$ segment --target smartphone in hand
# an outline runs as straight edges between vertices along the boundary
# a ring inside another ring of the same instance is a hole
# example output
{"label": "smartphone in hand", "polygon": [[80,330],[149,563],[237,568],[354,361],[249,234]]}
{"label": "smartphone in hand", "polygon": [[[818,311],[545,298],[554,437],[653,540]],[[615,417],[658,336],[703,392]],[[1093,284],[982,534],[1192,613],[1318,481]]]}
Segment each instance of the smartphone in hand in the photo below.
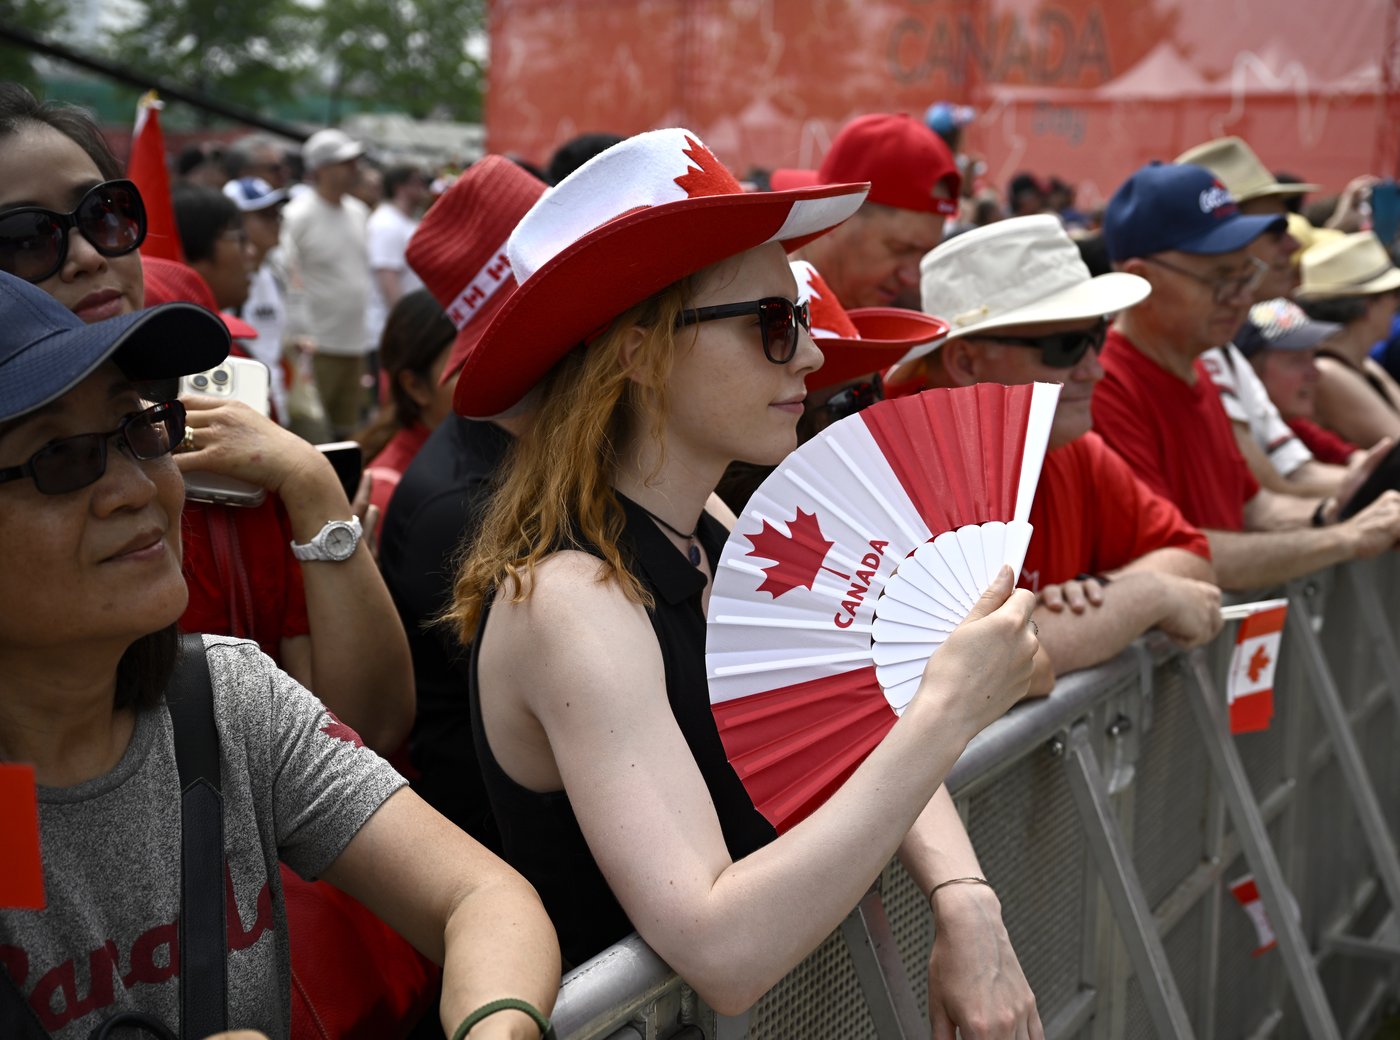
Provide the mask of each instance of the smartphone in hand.
{"label": "smartphone in hand", "polygon": [[347,499],[353,502],[359,485],[363,470],[363,449],[356,441],[339,441],[319,444],[315,447],[330,461],[345,492]]}
{"label": "smartphone in hand", "polygon": [[[270,377],[267,368],[256,360],[230,356],[213,369],[181,377],[179,390],[182,395],[190,393],[243,402],[264,416],[269,414]],[[255,484],[211,472],[195,471],[184,473],[187,498],[198,501],[247,507],[259,506],[266,497],[266,490]]]}

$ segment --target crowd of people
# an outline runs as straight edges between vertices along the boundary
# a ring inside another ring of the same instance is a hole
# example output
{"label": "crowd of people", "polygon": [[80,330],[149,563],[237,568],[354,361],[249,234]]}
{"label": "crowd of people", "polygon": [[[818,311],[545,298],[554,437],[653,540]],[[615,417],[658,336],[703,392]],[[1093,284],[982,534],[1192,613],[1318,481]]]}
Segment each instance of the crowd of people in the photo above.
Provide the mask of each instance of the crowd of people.
{"label": "crowd of people", "polygon": [[[1221,590],[1253,590],[1392,548],[1400,538],[1400,491],[1356,497],[1400,437],[1400,386],[1386,367],[1400,281],[1385,241],[1353,222],[1372,181],[1357,180],[1316,227],[1298,203],[1318,186],[1270,174],[1242,139],[1218,139],[1132,173],[1099,214],[1077,214],[1069,187],[1017,177],[1006,217],[968,189],[979,169],[959,148],[970,110],[938,104],[925,117],[870,113],[846,125],[815,170],[777,169],[741,181],[689,130],[586,135],[563,146],[544,170],[493,154],[448,181],[392,163],[366,177],[363,144],[331,128],[289,155],[261,136],[179,160],[170,199],[142,199],[86,114],[0,83],[0,759],[33,766],[48,905],[0,911],[0,1023],[7,1036],[77,1040],[107,1022],[175,1034],[197,1020],[207,1035],[527,1037],[544,1035],[561,974],[636,930],[713,1009],[740,1014],[824,940],[896,854],[928,899],[935,930],[927,986],[934,1036],[1043,1037],[1035,999],[944,779],[970,739],[1024,697],[1051,694],[1058,676],[1102,662],[1154,627],[1189,648],[1219,633]],[[883,741],[822,806],[781,833],[759,812],[725,756],[706,689],[705,604],[724,541],[755,488],[799,443],[880,400],[943,387],[1061,383],[1022,573],[1004,569],[926,667],[918,694]],[[190,711],[212,732],[224,908],[212,945],[191,929]],[[226,356],[266,369],[264,406],[176,383],[180,376],[228,372]],[[171,205],[184,260],[141,256],[149,206]],[[314,442],[354,436],[365,451],[365,478],[350,488]],[[202,492],[196,474],[248,489],[244,498]]]}

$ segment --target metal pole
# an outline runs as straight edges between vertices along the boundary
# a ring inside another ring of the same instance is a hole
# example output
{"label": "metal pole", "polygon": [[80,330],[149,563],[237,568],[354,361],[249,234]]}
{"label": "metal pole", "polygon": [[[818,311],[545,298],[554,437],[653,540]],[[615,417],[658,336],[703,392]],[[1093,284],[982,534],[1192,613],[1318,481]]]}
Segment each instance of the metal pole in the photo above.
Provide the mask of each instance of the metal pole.
{"label": "metal pole", "polygon": [[17,27],[0,23],[0,41],[8,41],[35,52],[64,61],[142,90],[155,89],[164,99],[183,102],[197,109],[298,141],[304,141],[309,134],[301,127],[264,117],[255,111],[221,101],[205,93],[185,88],[174,82],[116,62],[83,53],[67,46],[41,37]]}
{"label": "metal pole", "polygon": [[[1235,745],[1228,732],[1224,699],[1220,697],[1201,650],[1189,653],[1188,685],[1192,704],[1211,765],[1217,777],[1239,839],[1269,917],[1309,1036],[1316,1040],[1341,1040],[1341,1034],[1331,1011],[1306,940],[1287,896],[1287,886]],[[1292,624],[1296,611],[1291,604],[1288,618]]]}
{"label": "metal pole", "polygon": [[1107,893],[1157,1035],[1164,1040],[1194,1040],[1194,1033],[1130,853],[1111,807],[1107,787],[1089,739],[1087,725],[1080,721],[1069,730],[1063,762],[1088,843]]}
{"label": "metal pole", "polygon": [[[1291,592],[1287,624],[1302,651],[1313,678],[1312,688],[1317,707],[1333,743],[1334,753],[1352,797],[1383,888],[1392,909],[1400,909],[1400,861],[1381,805],[1377,797],[1347,714],[1311,623],[1311,617],[1301,596]],[[1362,583],[1354,581],[1353,586],[1359,589]]]}
{"label": "metal pole", "polygon": [[929,1025],[920,1010],[909,983],[906,970],[877,890],[871,890],[842,922],[840,928],[845,941],[877,1035],[882,1040],[914,1040],[928,1035]]}

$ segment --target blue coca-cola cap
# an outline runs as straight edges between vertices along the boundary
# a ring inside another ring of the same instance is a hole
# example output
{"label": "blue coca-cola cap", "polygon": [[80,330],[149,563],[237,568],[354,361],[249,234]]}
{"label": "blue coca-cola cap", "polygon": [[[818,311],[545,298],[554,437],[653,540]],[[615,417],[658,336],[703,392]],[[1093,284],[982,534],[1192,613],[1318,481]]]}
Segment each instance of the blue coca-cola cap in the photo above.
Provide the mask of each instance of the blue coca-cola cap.
{"label": "blue coca-cola cap", "polygon": [[1287,220],[1281,215],[1242,215],[1232,194],[1210,170],[1191,164],[1165,164],[1155,162],[1138,169],[1114,194],[1105,210],[1103,236],[1110,259],[1116,262],[1173,250],[1191,254],[1216,255],[1240,250],[1266,232],[1284,230]]}

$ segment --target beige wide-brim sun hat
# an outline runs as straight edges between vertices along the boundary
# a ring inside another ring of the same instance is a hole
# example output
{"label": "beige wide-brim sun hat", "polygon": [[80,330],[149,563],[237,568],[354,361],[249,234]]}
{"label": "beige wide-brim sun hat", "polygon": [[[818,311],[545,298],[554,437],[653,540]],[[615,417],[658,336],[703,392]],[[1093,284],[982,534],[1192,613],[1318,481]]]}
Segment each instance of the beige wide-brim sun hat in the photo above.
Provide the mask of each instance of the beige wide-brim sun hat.
{"label": "beige wide-brim sun hat", "polygon": [[950,322],[949,339],[976,336],[1015,326],[1051,324],[1107,316],[1140,303],[1151,291],[1150,283],[1139,276],[1118,271],[1092,277],[1077,247],[1055,215],[1041,214],[1004,220],[958,235],[930,251],[921,262],[922,310]]}
{"label": "beige wide-brim sun hat", "polygon": [[1316,244],[1303,251],[1300,262],[1301,285],[1295,296],[1300,299],[1319,299],[1374,295],[1400,289],[1400,273],[1378,237],[1371,230],[1346,235],[1339,239]]}
{"label": "beige wide-brim sun hat", "polygon": [[1238,203],[1269,197],[1293,197],[1320,190],[1322,185],[1307,183],[1282,183],[1278,182],[1245,141],[1238,137],[1231,136],[1213,140],[1186,150],[1174,160],[1177,164],[1189,163],[1205,167],[1217,176]]}

